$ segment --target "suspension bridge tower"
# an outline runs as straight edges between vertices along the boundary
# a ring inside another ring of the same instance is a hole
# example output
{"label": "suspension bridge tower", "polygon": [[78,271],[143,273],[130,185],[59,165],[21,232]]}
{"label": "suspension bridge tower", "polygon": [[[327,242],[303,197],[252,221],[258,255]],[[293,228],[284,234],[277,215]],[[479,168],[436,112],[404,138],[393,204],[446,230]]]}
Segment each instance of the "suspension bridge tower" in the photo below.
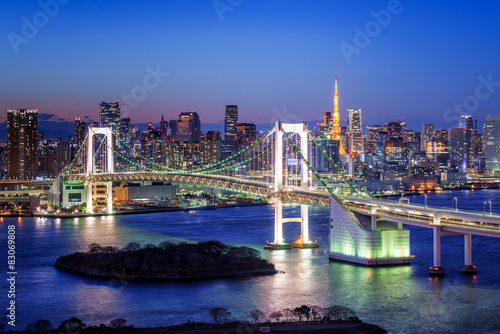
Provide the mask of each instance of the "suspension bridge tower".
{"label": "suspension bridge tower", "polygon": [[[308,205],[301,204],[301,216],[294,218],[283,218],[283,208],[282,193],[287,191],[286,186],[283,182],[284,171],[283,160],[284,162],[283,141],[284,134],[289,138],[288,133],[298,135],[300,139],[300,144],[299,148],[302,159],[300,159],[300,188],[307,188],[312,185],[310,173],[306,161],[303,159],[308,157],[308,138],[307,123],[289,124],[276,121],[275,126],[274,170],[274,189],[276,197],[275,200],[275,229],[274,242],[266,244],[265,249],[291,249],[292,246],[298,248],[318,248],[317,242],[310,242],[309,237]],[[291,244],[284,242],[283,231],[283,224],[289,222],[301,222],[301,235],[299,239]]]}
{"label": "suspension bridge tower", "polygon": [[[112,202],[113,198],[112,191],[112,182],[102,182],[98,183],[92,181],[92,176],[101,173],[114,173],[113,136],[111,127],[88,127],[87,146],[86,176],[87,178],[86,184],[87,192],[87,213],[94,213],[94,207],[93,203],[94,197],[94,187],[104,184],[106,187],[106,209],[108,214],[112,212]],[[99,146],[106,145],[105,149],[101,150],[104,154],[98,158],[105,160],[101,165],[99,171],[96,167],[95,135],[102,135],[103,137],[99,143]],[[96,196],[102,196],[97,194],[96,194]]]}

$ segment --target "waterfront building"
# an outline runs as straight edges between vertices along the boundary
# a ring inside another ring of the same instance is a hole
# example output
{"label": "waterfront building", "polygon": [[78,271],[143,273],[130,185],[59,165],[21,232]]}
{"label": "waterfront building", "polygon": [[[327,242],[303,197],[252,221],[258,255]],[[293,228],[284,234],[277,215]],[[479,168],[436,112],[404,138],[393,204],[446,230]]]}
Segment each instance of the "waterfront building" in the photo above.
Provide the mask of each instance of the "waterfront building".
{"label": "waterfront building", "polygon": [[455,172],[465,172],[466,169],[470,167],[471,158],[472,138],[472,134],[473,130],[464,128],[453,128],[449,130],[449,150],[450,154],[449,161],[449,167],[450,171]]}
{"label": "waterfront building", "polygon": [[8,178],[25,179],[34,178],[38,160],[37,153],[38,111],[34,110],[19,109],[17,110],[7,110],[7,146],[8,150],[7,157]]}
{"label": "waterfront building", "polygon": [[500,116],[487,116],[484,129],[485,135],[485,168],[491,170],[492,176],[494,172],[500,171]]}
{"label": "waterfront building", "polygon": [[225,113],[224,136],[224,140],[237,140],[237,128],[236,128],[238,124],[238,106],[236,105],[225,105]]}

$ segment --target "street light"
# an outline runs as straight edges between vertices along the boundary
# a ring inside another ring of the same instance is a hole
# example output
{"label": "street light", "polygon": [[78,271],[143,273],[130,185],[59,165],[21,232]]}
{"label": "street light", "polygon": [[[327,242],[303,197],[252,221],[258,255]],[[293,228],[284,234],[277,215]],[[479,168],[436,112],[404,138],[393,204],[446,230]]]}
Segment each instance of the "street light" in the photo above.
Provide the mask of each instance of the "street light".
{"label": "street light", "polygon": [[452,211],[453,209],[453,202],[455,202],[455,210],[458,211],[458,208],[457,197],[454,197],[452,201]]}
{"label": "street light", "polygon": [[488,201],[490,210],[490,217],[492,214],[492,205],[491,201]]}
{"label": "street light", "polygon": [[427,194],[424,194],[424,199],[426,209],[427,207]]}

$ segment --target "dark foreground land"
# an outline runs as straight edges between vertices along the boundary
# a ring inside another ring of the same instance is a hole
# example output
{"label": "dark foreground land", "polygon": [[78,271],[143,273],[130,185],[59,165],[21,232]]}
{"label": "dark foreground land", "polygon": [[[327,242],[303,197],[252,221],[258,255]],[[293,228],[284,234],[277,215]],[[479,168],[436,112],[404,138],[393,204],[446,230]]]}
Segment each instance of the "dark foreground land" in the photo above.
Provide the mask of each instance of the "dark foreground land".
{"label": "dark foreground land", "polygon": [[234,247],[225,245],[217,241],[208,241],[195,244],[183,243],[175,244],[168,242],[164,242],[157,246],[150,244],[143,247],[136,243],[131,243],[121,250],[111,246],[105,247],[92,243],[88,252],[79,252],[59,257],[54,264],[56,268],[86,276],[103,279],[122,279],[130,281],[163,281],[188,280],[265,275],[271,275],[277,273],[273,264],[261,258],[257,250],[247,247]]}
{"label": "dark foreground land", "polygon": [[[188,328],[180,329],[174,326],[164,329],[165,332],[176,334],[198,333],[203,334],[224,334],[259,333],[264,332],[261,330],[269,328],[270,333],[284,333],[307,334],[315,334],[328,333],[335,334],[339,333],[348,334],[376,334],[387,333],[385,330],[375,325],[360,322],[353,322],[347,321],[345,322],[323,323],[316,323],[268,324],[250,324],[244,323],[227,327],[190,329]],[[156,334],[162,331],[158,328],[152,328],[150,329],[139,329],[139,332],[145,334]]]}

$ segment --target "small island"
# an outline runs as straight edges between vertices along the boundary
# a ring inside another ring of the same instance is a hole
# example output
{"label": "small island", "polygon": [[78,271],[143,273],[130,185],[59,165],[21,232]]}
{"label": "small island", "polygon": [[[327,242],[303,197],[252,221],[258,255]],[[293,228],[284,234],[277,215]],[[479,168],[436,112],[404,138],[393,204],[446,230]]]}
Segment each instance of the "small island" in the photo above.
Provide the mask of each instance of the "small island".
{"label": "small island", "polygon": [[143,246],[133,241],[120,250],[116,247],[109,246],[103,247],[95,243],[90,245],[88,252],[79,252],[59,257],[54,266],[59,269],[94,278],[133,281],[169,281],[192,280],[265,275],[273,275],[277,272],[273,264],[261,258],[259,251],[245,246],[239,247],[228,246],[218,241],[213,240],[195,243],[189,243],[183,242],[176,244],[169,242],[163,242],[157,246],[152,244]]}

